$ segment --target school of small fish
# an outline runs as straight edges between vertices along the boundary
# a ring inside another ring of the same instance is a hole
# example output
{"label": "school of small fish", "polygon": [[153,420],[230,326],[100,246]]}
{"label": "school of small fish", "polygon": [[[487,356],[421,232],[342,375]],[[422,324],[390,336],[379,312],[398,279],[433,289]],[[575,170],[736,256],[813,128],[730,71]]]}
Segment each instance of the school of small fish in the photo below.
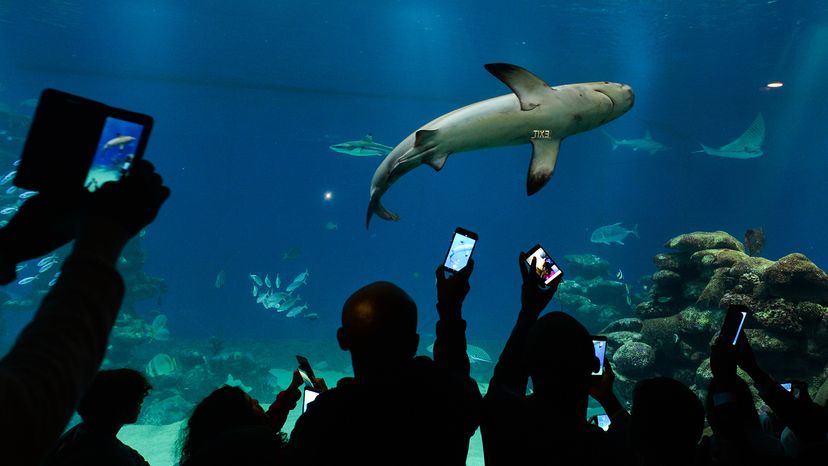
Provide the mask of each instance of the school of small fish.
{"label": "school of small fish", "polygon": [[[308,310],[307,302],[301,303],[298,302],[302,300],[301,295],[293,293],[300,287],[307,284],[310,275],[307,269],[305,271],[297,275],[291,283],[285,287],[285,291],[279,291],[282,285],[280,274],[276,274],[275,279],[271,279],[268,273],[263,279],[257,274],[250,273],[249,276],[252,281],[252,295],[256,300],[257,304],[261,304],[266,309],[274,309],[279,313],[285,313],[286,317],[291,318],[298,316]],[[319,318],[318,314],[312,313],[307,313],[303,316],[309,320],[315,320]]]}

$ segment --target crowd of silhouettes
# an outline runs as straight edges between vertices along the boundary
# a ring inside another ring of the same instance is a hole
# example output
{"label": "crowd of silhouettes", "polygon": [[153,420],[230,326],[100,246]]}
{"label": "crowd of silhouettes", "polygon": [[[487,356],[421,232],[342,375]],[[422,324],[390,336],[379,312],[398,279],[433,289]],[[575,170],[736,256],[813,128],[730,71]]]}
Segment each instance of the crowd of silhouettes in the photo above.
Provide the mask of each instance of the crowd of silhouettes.
{"label": "crowd of silhouettes", "polygon": [[[561,277],[546,285],[522,252],[518,258],[522,281],[517,319],[496,365],[484,397],[471,375],[463,310],[475,261],[453,274],[439,266],[436,271],[437,317],[433,358],[418,355],[418,306],[404,290],[390,282],[378,281],[358,289],[345,302],[336,339],[341,349],[350,353],[354,373],[327,390],[322,379],[313,380],[323,391],[298,419],[289,437],[282,430],[289,412],[296,407],[303,379],[297,370],[288,388],[279,393],[267,412],[240,387],[221,386],[198,404],[183,428],[179,442],[180,466],[225,465],[465,465],[471,437],[480,427],[486,465],[688,465],[821,464],[828,453],[828,412],[824,406],[828,388],[823,387],[814,402],[805,388],[789,392],[761,369],[743,332],[732,344],[716,337],[711,349],[712,378],[703,403],[691,389],[676,380],[659,376],[636,383],[629,409],[614,394],[615,373],[607,360],[600,376],[593,375],[600,367],[589,332],[574,316],[561,312],[544,312],[557,290]],[[0,365],[0,465],[147,465],[143,457],[115,437],[123,426],[135,422],[151,386],[140,373],[129,369],[98,371],[125,290],[115,265],[125,242],[153,220],[170,192],[148,162],[138,161],[129,175],[92,193],[39,194],[26,201],[6,227],[0,229],[0,283],[13,281],[16,265],[76,240],[59,278]],[[607,431],[586,419],[590,396],[598,402],[611,420]],[[736,373],[741,367],[770,411],[760,417],[749,383]],[[64,433],[75,409],[83,421]]]}

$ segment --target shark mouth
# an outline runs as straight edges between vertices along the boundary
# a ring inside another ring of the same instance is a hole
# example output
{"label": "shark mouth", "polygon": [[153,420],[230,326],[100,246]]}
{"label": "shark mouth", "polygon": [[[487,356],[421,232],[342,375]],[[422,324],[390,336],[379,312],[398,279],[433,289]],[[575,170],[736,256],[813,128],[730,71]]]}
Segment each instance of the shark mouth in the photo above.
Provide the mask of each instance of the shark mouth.
{"label": "shark mouth", "polygon": [[614,112],[615,103],[611,96],[604,92],[596,89],[595,92],[602,94],[610,100],[611,106],[610,112],[611,114],[613,110]]}

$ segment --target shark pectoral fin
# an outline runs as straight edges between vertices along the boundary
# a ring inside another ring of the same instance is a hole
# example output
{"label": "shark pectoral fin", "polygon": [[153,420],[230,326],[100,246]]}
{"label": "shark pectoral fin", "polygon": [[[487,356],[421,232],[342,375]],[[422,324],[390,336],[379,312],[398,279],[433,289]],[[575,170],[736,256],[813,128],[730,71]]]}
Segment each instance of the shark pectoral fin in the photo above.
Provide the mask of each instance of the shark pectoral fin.
{"label": "shark pectoral fin", "polygon": [[533,153],[528,175],[527,180],[527,194],[532,195],[541,189],[549,180],[553,174],[555,167],[560,147],[561,140],[555,139],[532,139],[533,149]]}
{"label": "shark pectoral fin", "polygon": [[447,159],[449,154],[441,154],[438,156],[432,157],[425,161],[425,163],[432,167],[436,172],[442,169]]}
{"label": "shark pectoral fin", "polygon": [[518,66],[504,63],[485,64],[486,69],[510,88],[517,96],[520,102],[521,109],[525,111],[531,110],[540,105],[539,94],[550,91],[550,87],[542,80],[527,70]]}

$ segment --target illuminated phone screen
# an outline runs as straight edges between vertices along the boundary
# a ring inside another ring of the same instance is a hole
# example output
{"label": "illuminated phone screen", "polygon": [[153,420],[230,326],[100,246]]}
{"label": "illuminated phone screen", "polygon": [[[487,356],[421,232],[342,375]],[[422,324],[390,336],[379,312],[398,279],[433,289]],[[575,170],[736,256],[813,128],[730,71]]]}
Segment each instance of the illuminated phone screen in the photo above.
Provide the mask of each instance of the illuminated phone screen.
{"label": "illuminated phone screen", "polygon": [[562,272],[556,263],[551,259],[543,248],[539,248],[525,260],[531,266],[533,258],[536,259],[536,272],[544,281],[547,285],[557,278]]}
{"label": "illuminated phone screen", "polygon": [[745,320],[746,320],[747,312],[741,310],[740,315],[741,313],[741,318],[739,324],[732,342],[732,345],[736,345],[739,335],[742,330]]}
{"label": "illuminated phone screen", "polygon": [[309,404],[313,402],[319,394],[319,392],[310,389],[306,387],[303,393],[303,404],[302,413],[306,412]]}
{"label": "illuminated phone screen", "polygon": [[792,384],[790,383],[782,383],[781,385],[786,391],[791,392],[792,390]]}
{"label": "illuminated phone screen", "polygon": [[605,354],[606,348],[606,340],[593,340],[594,349],[595,355],[599,360],[599,368],[597,372],[593,372],[592,375],[597,375],[599,376],[603,374]]}
{"label": "illuminated phone screen", "polygon": [[140,124],[107,116],[92,164],[87,175],[84,185],[88,191],[92,192],[98,189],[106,182],[119,180],[128,170],[133,162],[144,127]]}
{"label": "illuminated phone screen", "polygon": [[601,414],[597,416],[597,424],[602,430],[607,431],[611,423],[610,418],[607,414]]}
{"label": "illuminated phone screen", "polygon": [[470,258],[476,242],[476,240],[470,237],[464,235],[458,232],[455,232],[448,252],[444,264],[445,267],[455,272],[456,272],[462,269],[467,265]]}

